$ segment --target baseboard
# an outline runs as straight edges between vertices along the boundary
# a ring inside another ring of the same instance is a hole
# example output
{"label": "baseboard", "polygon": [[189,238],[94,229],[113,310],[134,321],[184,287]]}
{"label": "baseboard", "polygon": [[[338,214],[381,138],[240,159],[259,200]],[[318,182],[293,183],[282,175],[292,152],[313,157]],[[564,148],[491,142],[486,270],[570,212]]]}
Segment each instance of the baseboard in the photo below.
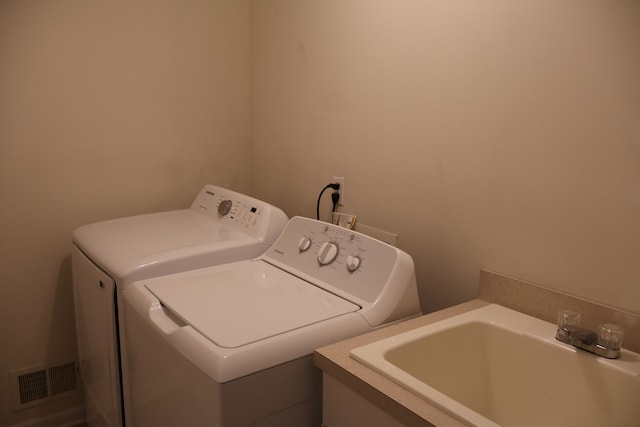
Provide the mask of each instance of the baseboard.
{"label": "baseboard", "polygon": [[85,416],[85,411],[83,406],[78,406],[73,408],[62,411],[43,417],[26,421],[18,424],[13,424],[7,427],[73,427],[85,425],[86,421]]}

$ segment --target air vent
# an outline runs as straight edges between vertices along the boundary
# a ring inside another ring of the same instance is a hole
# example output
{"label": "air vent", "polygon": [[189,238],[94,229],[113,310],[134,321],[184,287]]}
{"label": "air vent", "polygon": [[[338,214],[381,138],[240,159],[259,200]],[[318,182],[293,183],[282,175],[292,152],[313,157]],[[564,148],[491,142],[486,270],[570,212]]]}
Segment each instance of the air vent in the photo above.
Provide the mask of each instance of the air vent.
{"label": "air vent", "polygon": [[17,370],[9,372],[14,398],[14,410],[19,410],[29,408],[49,401],[56,398],[67,396],[76,392],[78,388],[78,370],[76,362],[70,362],[59,364],[48,364],[26,369]]}
{"label": "air vent", "polygon": [[40,370],[34,372],[23,374],[17,377],[19,389],[19,400],[20,404],[27,404],[34,401],[45,399],[49,397],[47,381],[47,370]]}

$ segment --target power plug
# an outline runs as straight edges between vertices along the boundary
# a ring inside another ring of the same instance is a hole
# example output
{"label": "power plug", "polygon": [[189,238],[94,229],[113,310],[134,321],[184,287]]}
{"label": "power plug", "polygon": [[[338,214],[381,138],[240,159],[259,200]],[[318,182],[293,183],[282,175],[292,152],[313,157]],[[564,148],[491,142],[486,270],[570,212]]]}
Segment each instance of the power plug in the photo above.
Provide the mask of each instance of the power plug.
{"label": "power plug", "polygon": [[340,187],[337,191],[339,195],[338,198],[338,205],[341,206],[344,204],[344,192],[345,178],[343,177],[333,176],[331,182],[331,183],[335,183],[340,185]]}

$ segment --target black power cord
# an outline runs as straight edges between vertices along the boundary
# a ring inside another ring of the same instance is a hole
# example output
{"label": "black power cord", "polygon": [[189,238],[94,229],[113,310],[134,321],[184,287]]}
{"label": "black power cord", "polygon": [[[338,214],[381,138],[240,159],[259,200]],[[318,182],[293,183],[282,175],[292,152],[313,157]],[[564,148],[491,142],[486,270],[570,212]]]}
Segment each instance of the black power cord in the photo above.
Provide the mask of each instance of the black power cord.
{"label": "black power cord", "polygon": [[332,194],[333,207],[334,212],[339,198],[339,193],[336,192],[340,189],[340,184],[338,183],[330,183],[323,188],[319,195],[317,202],[317,207],[316,211],[317,215],[317,220],[321,219],[320,218],[319,212],[320,202],[323,194],[327,189],[332,188],[333,190],[337,190]]}

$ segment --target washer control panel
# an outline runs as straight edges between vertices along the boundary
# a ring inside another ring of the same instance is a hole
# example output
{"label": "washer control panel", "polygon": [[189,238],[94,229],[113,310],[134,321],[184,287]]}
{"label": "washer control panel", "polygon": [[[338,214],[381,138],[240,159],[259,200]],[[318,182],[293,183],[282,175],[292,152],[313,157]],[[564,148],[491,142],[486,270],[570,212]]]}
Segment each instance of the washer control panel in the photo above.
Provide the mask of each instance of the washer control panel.
{"label": "washer control panel", "polygon": [[271,231],[267,230],[274,224],[278,225],[274,229],[280,230],[287,221],[286,215],[279,209],[267,203],[243,194],[211,185],[207,185],[200,192],[192,204],[191,209],[204,215],[208,218],[236,229],[257,238]]}
{"label": "washer control panel", "polygon": [[[285,268],[296,273],[301,277],[342,296],[352,296],[359,300],[370,302],[376,301],[394,274],[401,254],[410,259],[408,255],[398,249],[371,237],[336,225],[301,217],[293,217],[276,242],[265,254],[264,258],[268,261],[272,259]],[[412,260],[409,265],[413,274]]]}

